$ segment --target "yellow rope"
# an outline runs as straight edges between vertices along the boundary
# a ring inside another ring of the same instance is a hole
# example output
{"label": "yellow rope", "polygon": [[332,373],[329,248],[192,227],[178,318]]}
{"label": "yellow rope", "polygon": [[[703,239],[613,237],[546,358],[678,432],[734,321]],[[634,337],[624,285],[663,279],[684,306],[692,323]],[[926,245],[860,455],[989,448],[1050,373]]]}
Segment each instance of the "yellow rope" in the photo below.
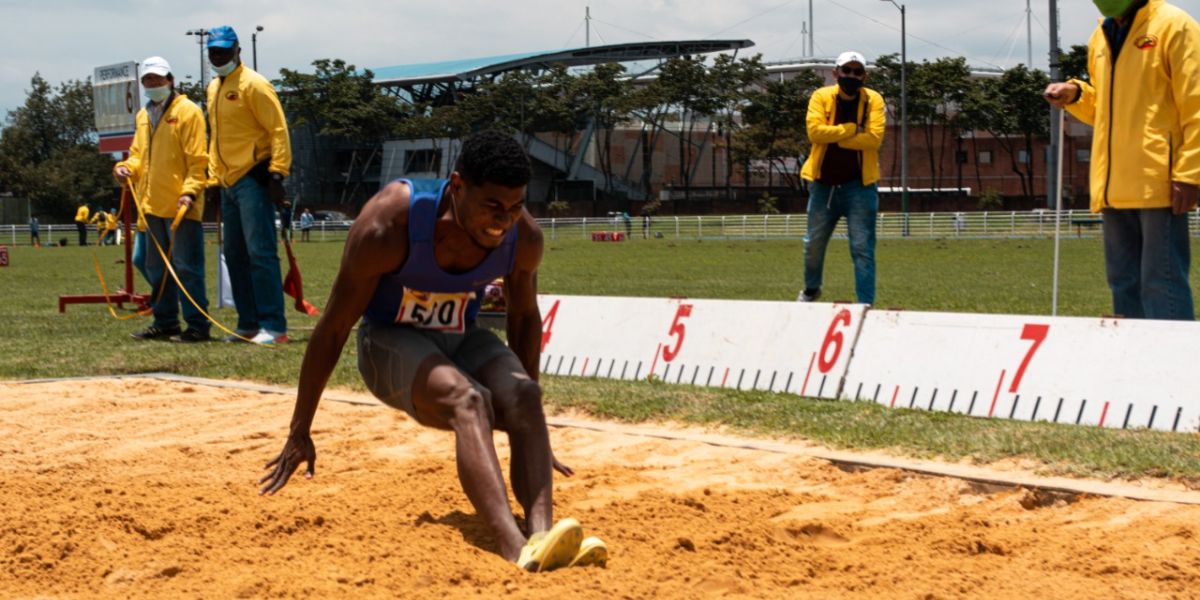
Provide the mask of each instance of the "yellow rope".
{"label": "yellow rope", "polygon": [[[179,290],[197,310],[219,329],[242,341],[254,343],[252,339],[243,336],[228,328],[199,306],[198,302],[190,295],[180,280],[171,263],[170,257],[153,234],[147,229],[147,236],[153,243],[163,260],[167,271],[176,283]],[[188,209],[181,206],[171,225],[171,233],[175,232]],[[131,178],[127,181],[134,199],[134,203],[141,215],[142,208],[136,200],[137,196],[135,187]],[[220,268],[218,264],[217,275],[220,278]],[[266,344],[255,344],[262,346],[274,346]],[[168,244],[173,246],[173,238]],[[162,280],[164,287],[166,279]]]}

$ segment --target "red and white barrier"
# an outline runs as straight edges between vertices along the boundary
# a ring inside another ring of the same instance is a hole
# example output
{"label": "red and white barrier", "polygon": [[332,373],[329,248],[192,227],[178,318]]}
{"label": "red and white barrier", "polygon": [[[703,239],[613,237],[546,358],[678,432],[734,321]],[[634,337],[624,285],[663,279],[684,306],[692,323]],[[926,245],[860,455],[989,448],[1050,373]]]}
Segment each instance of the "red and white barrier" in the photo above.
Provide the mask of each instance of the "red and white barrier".
{"label": "red and white barrier", "polygon": [[865,306],[815,303],[542,295],[538,300],[543,318],[542,373],[633,380],[652,377],[670,383],[794,393],[803,396],[877,402],[888,406],[961,413],[981,417],[1175,431],[1200,430],[1200,369],[1195,369],[1195,341],[1200,338],[1200,323],[976,314],[934,313],[869,310]]}
{"label": "red and white barrier", "polygon": [[1196,431],[1200,426],[1200,369],[1195,369],[1196,340],[1200,339],[1200,323],[1187,322],[970,314],[903,312],[871,310],[867,313],[843,387],[842,399],[875,401],[890,406],[955,412],[984,417],[1094,425],[1113,428],[1148,428],[1172,431]]}
{"label": "red and white barrier", "polygon": [[669,383],[789,392],[815,397],[835,398],[865,309],[863,305],[808,304],[756,301],[706,300],[543,295],[538,298],[543,320],[542,372],[550,374],[601,377],[631,380],[654,376]]}

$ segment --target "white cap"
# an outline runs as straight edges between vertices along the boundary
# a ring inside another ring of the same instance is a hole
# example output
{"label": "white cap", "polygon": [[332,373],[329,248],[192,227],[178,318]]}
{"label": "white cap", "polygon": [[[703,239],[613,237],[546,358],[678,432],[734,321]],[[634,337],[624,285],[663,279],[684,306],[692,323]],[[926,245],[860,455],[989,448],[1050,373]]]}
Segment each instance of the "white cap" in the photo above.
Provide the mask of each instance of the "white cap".
{"label": "white cap", "polygon": [[860,53],[852,51],[848,51],[840,54],[837,58],[834,67],[840,67],[848,63],[857,62],[865,68],[866,66],[866,62],[864,58]]}
{"label": "white cap", "polygon": [[141,65],[139,76],[144,76],[148,74],[153,74],[166,77],[172,72],[169,64],[164,58],[157,56],[152,56],[144,60]]}

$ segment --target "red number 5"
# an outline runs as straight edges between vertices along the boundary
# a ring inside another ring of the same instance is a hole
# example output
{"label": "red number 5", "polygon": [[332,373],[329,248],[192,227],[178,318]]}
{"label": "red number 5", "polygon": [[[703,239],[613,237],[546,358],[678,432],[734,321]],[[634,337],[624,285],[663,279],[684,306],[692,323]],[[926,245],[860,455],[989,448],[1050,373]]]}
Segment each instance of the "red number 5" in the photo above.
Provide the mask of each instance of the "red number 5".
{"label": "red number 5", "polygon": [[665,362],[671,362],[678,355],[685,337],[686,330],[681,320],[691,315],[693,305],[689,304],[681,304],[678,308],[674,320],[668,333],[671,336],[678,336],[673,348],[666,346],[663,349],[662,354]]}
{"label": "red number 5", "polygon": [[[840,355],[844,340],[843,332],[836,330],[839,323],[845,326],[849,326],[851,321],[851,314],[847,309],[843,309],[835,315],[829,326],[818,356],[818,368],[821,373],[828,373],[836,363]],[[833,346],[832,356],[827,357],[827,351]]]}

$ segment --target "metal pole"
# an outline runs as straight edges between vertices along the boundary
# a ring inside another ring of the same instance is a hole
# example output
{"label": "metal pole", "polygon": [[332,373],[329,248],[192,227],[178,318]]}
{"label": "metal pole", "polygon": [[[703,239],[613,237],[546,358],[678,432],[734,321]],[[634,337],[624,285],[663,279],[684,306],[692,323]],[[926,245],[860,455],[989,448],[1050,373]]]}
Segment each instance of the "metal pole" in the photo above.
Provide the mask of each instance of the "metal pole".
{"label": "metal pole", "polygon": [[254,71],[258,72],[257,55],[257,46],[256,41],[257,33],[262,32],[264,28],[259,24],[255,29],[255,30],[252,34],[252,67]]}
{"label": "metal pole", "polygon": [[590,6],[585,7],[585,47],[590,47]]}
{"label": "metal pole", "polygon": [[809,26],[808,41],[808,56],[813,57],[815,54],[814,48],[815,28],[815,23],[813,17],[813,4],[812,0],[809,0],[808,4],[809,12],[809,18],[808,22]]}
{"label": "metal pole", "polygon": [[[1049,8],[1050,34],[1050,50],[1049,54],[1050,76],[1051,81],[1057,82],[1062,80],[1061,64],[1061,53],[1058,36],[1058,17],[1057,0],[1050,0]],[[1060,118],[1059,109],[1051,107],[1051,122],[1050,141],[1051,147],[1049,158],[1057,162],[1062,154],[1064,119]],[[1061,187],[1061,168],[1056,164],[1050,164],[1048,168],[1047,202],[1048,206],[1053,206],[1055,189]]]}
{"label": "metal pole", "polygon": [[902,24],[902,58],[901,81],[901,171],[902,201],[902,211],[904,215],[903,228],[903,236],[909,236],[909,205],[908,166],[908,131],[907,108],[907,80],[906,35],[906,5],[900,5]]}
{"label": "metal pole", "polygon": [[[1062,186],[1058,185],[1054,190],[1055,202],[1055,225],[1053,271],[1052,298],[1052,316],[1057,316],[1059,281],[1060,247],[1060,228],[1062,205]],[[1056,180],[1061,182],[1062,166],[1062,148],[1061,144],[1057,147],[1056,174]],[[1055,125],[1061,130],[1064,119],[1064,111],[1056,110],[1056,120]]]}
{"label": "metal pole", "polygon": [[1033,66],[1032,63],[1033,59],[1032,48],[1032,15],[1030,5],[1031,0],[1026,0],[1027,47],[1027,68],[1032,70]]}

